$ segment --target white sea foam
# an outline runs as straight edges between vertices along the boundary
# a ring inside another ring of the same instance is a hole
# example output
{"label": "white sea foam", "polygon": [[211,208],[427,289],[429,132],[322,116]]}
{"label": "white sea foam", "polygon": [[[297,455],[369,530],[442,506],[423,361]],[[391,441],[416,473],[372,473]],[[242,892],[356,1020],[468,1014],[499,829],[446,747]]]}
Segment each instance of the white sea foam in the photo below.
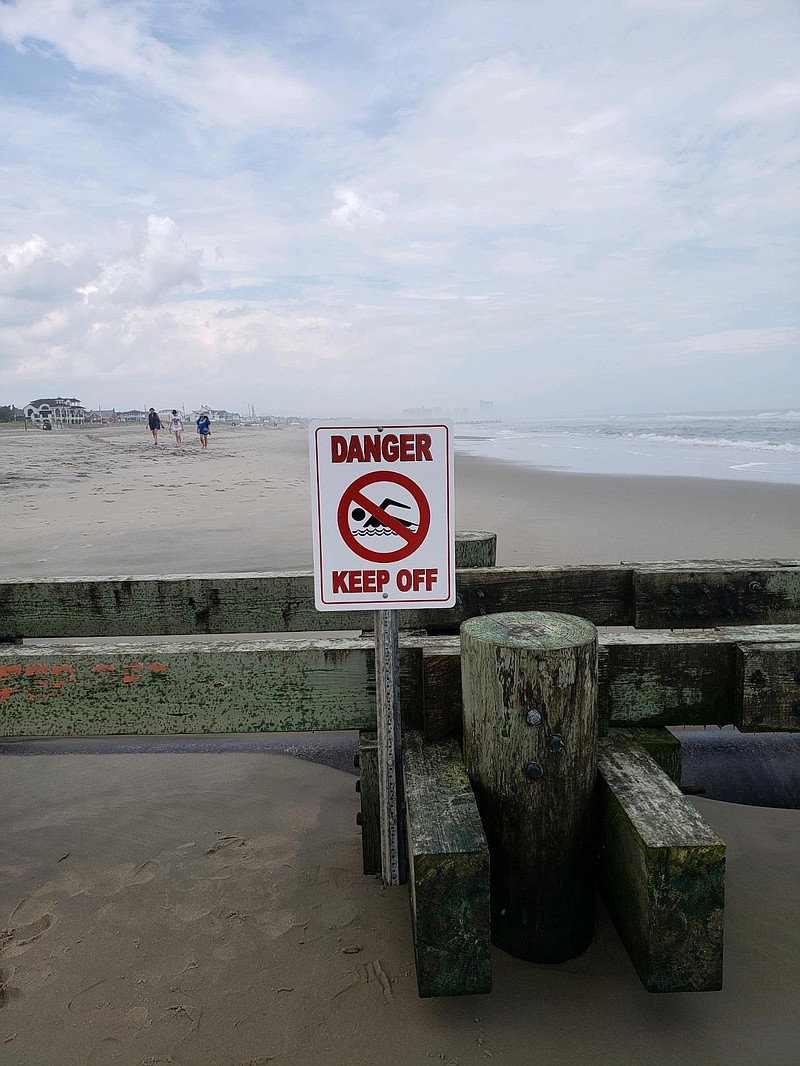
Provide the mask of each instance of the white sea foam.
{"label": "white sea foam", "polygon": [[649,440],[655,442],[672,443],[724,448],[731,448],[782,452],[790,454],[800,454],[800,445],[788,442],[780,443],[768,440],[754,440],[742,439],[693,437],[684,435],[675,435],[651,433],[638,433],[630,432],[625,434],[626,439],[634,439]]}
{"label": "white sea foam", "polygon": [[511,423],[486,429],[486,437],[473,433],[455,440],[459,451],[544,468],[611,475],[680,476],[739,479],[800,484],[800,411],[789,410],[740,413],[680,414],[571,419]]}

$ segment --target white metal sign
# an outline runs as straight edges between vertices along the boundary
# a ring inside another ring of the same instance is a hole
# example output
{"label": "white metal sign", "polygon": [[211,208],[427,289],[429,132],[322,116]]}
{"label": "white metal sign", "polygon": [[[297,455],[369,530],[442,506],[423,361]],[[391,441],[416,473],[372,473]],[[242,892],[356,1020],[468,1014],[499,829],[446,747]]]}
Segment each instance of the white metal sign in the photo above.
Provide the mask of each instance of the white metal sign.
{"label": "white metal sign", "polygon": [[444,422],[427,425],[397,423],[381,426],[361,424],[338,425],[316,422],[310,426],[311,477],[316,606],[318,610],[395,609],[420,606],[448,608],[455,604],[452,428]]}

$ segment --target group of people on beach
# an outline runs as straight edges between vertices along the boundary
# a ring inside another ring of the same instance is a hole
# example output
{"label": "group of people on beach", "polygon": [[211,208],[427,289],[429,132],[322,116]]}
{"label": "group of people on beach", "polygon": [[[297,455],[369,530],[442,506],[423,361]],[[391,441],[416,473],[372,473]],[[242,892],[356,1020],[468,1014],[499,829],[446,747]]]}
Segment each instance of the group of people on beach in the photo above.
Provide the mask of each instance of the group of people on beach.
{"label": "group of people on beach", "polygon": [[[202,449],[207,448],[210,434],[210,418],[207,410],[203,409],[199,412],[199,416],[196,420],[197,429]],[[176,446],[181,445],[184,428],[183,422],[177,410],[172,409],[168,427],[170,433],[174,435]],[[148,413],[148,426],[154,440],[154,447],[158,442],[158,432],[164,428],[159,415],[152,406]]]}

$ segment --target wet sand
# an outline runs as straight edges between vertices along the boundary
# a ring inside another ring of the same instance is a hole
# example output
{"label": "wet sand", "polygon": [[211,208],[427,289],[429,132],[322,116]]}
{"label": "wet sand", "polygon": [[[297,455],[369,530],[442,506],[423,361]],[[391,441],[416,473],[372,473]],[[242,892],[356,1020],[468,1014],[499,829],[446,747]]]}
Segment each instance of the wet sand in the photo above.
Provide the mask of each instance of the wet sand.
{"label": "wet sand", "polygon": [[[421,1001],[416,994],[407,892],[362,875],[353,776],[338,769],[264,751],[4,756],[0,762],[0,967],[5,992],[0,1017],[0,1062],[24,1066],[176,1063],[182,1066],[420,1064],[670,1064],[678,1062],[786,1066],[795,1060],[800,1031],[796,1002],[800,964],[800,812],[694,800],[728,846],[724,991],[716,993],[651,996],[642,987],[601,907],[596,938],[586,955],[562,966],[532,966],[493,951],[494,991],[489,997]],[[89,433],[2,433],[0,560],[9,577],[237,571],[310,567],[305,430],[218,429],[205,456],[195,441],[153,449],[143,428],[107,428]],[[497,530],[500,563],[567,563],[674,558],[797,557],[797,489],[677,480],[596,478],[532,471],[461,457],[457,460],[458,527]]]}

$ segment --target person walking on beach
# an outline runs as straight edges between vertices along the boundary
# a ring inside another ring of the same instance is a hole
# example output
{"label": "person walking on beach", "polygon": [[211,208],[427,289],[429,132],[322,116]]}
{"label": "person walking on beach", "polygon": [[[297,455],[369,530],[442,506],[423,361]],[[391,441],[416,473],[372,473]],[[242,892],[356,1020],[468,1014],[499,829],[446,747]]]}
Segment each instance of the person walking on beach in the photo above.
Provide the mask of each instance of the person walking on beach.
{"label": "person walking on beach", "polygon": [[208,442],[208,438],[210,435],[210,419],[207,410],[201,410],[197,421],[197,430],[200,437],[201,446],[203,449],[207,448]]}
{"label": "person walking on beach", "polygon": [[171,413],[171,418],[169,426],[170,432],[175,435],[176,446],[182,443],[183,422],[178,414],[177,410],[173,409]]}
{"label": "person walking on beach", "polygon": [[157,446],[158,431],[163,428],[160,418],[158,414],[152,406],[148,413],[148,426],[153,436],[154,442],[154,446]]}

